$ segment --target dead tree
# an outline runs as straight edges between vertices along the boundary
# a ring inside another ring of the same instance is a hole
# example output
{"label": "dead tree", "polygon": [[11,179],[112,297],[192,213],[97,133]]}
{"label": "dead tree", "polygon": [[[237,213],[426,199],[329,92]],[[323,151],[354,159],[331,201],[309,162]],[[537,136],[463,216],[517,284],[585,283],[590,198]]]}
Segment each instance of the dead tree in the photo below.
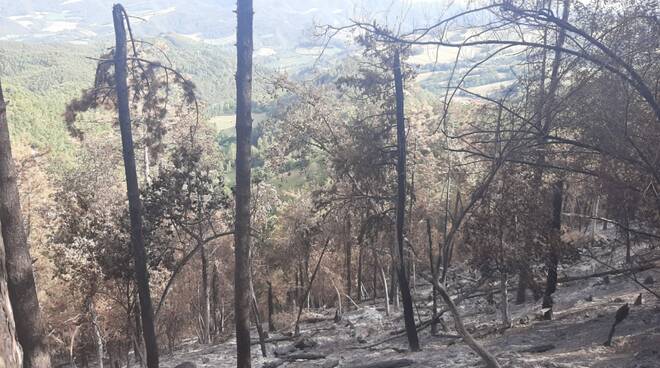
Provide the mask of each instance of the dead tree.
{"label": "dead tree", "polygon": [[542,305],[542,308],[548,309],[544,314],[544,319],[548,320],[552,320],[552,314],[553,302],[552,295],[556,290],[557,286],[559,257],[557,246],[560,241],[561,229],[561,213],[563,194],[563,181],[554,182],[552,193],[552,207],[551,236],[552,242],[550,248],[546,257],[547,273],[546,287]]}
{"label": "dead tree", "polygon": [[152,368],[158,368],[158,346],[154,327],[153,312],[149,286],[149,276],[147,271],[141,203],[136,168],[129,104],[129,93],[127,83],[127,54],[126,33],[124,21],[126,13],[124,9],[119,3],[113,7],[113,17],[116,42],[114,60],[118,115],[120,127],[129,206],[130,223],[136,281],[138,288],[143,336],[145,344],[147,359],[147,367]]}
{"label": "dead tree", "polygon": [[208,265],[208,257],[204,245],[200,245],[201,274],[202,289],[200,301],[201,308],[200,312],[201,316],[201,325],[202,329],[201,334],[201,344],[209,344],[211,341],[211,296],[209,284]]}
{"label": "dead tree", "polygon": [[272,282],[268,281],[267,283],[268,287],[268,328],[269,332],[276,332],[276,328],[273,321],[274,305],[274,300],[273,293]]}
{"label": "dead tree", "polygon": [[[426,218],[426,223],[428,242],[429,257],[430,265],[430,272],[435,275],[434,266],[433,245],[430,219]],[[431,334],[434,335],[437,333],[437,290],[433,287],[432,294],[432,311]]]}
{"label": "dead tree", "polygon": [[219,312],[222,310],[222,306],[223,302],[221,294],[222,292],[220,284],[220,275],[216,262],[213,265],[212,277],[211,290],[212,297],[211,298],[212,307],[211,305],[211,314],[213,322],[213,329],[214,335],[224,332],[224,326],[223,315]]}
{"label": "dead tree", "polygon": [[15,319],[16,335],[23,349],[23,368],[50,368],[50,358],[43,328],[29,248],[22,218],[17,180],[17,174],[12,155],[8,123],[6,116],[6,105],[0,84],[0,221],[4,246],[4,259],[3,266],[6,265],[8,293]]}
{"label": "dead tree", "polygon": [[323,258],[330,242],[330,238],[327,238],[320,255],[304,294],[299,302],[298,310],[296,319],[294,327],[294,335],[296,336],[300,335],[300,331],[299,327],[300,319],[304,305],[304,300],[308,299],[312,286],[321,264]]}
{"label": "dead tree", "polygon": [[502,271],[500,277],[501,306],[502,320],[503,328],[508,328],[512,327],[511,315],[510,314],[508,299],[508,274],[506,271]]}
{"label": "dead tree", "polygon": [[394,59],[394,74],[396,106],[397,136],[397,191],[396,214],[396,235],[398,250],[398,277],[404,309],[404,317],[409,347],[411,351],[419,351],[420,349],[417,333],[415,326],[413,304],[405,267],[404,238],[404,228],[406,192],[406,140],[404,104],[403,85],[403,78],[401,68],[399,51],[396,49]]}
{"label": "dead tree", "polygon": [[98,367],[103,368],[104,366],[103,362],[104,354],[104,343],[102,334],[101,327],[98,322],[98,317],[93,300],[93,294],[88,296],[85,304],[87,310],[90,315],[90,320],[94,333],[94,338],[96,346],[97,357]]}
{"label": "dead tree", "polygon": [[[380,267],[380,271],[382,279],[383,286],[384,292],[384,300],[386,315],[389,316],[390,314],[390,300],[388,288],[387,283],[387,279],[384,271],[382,267]],[[374,299],[375,301],[375,296]]]}
{"label": "dead tree", "polygon": [[256,296],[252,282],[250,286],[251,300],[251,308],[254,318],[255,324],[258,334],[262,355],[263,357],[267,357],[267,353],[265,341],[268,337],[266,333],[263,329],[263,326],[260,315]]}
{"label": "dead tree", "polygon": [[[350,216],[347,216],[346,220],[345,235],[345,256],[346,278],[346,292],[347,298],[351,298],[352,292],[352,253],[351,230],[351,223]],[[358,288],[358,294],[361,292]]]}
{"label": "dead tree", "polygon": [[196,232],[188,231],[184,226],[179,227],[188,233],[196,242],[196,246],[179,261],[174,268],[161,294],[155,313],[156,316],[159,316],[160,312],[169,293],[177,277],[181,272],[186,264],[190,261],[195,254],[202,249],[205,245],[218,238],[234,234],[234,232],[232,231],[220,233],[216,233],[207,237],[201,237]]}
{"label": "dead tree", "polygon": [[236,100],[236,161],[235,166],[236,174],[235,197],[236,202],[235,225],[235,282],[234,293],[237,357],[237,368],[251,368],[249,317],[251,300],[250,289],[250,230],[251,216],[250,212],[251,182],[251,143],[252,121],[251,107],[252,101],[252,65],[253,43],[253,0],[237,0],[237,43]]}
{"label": "dead tree", "polygon": [[[563,182],[560,180],[554,183],[552,190],[552,216],[549,228],[549,236],[551,243],[546,257],[547,271],[546,287],[543,302],[543,308],[549,308],[549,310],[545,315],[545,319],[552,319],[552,308],[553,306],[552,295],[556,290],[557,284],[557,270],[559,262],[558,246],[561,239],[561,216],[563,189]],[[553,124],[553,111],[560,80],[559,70],[562,56],[561,48],[563,48],[566,37],[566,29],[560,28],[558,34],[555,53],[551,68],[550,82],[547,97],[547,101],[542,102],[542,116],[543,122],[541,129],[543,144],[547,140],[547,136]],[[564,0],[563,5],[562,21],[567,22],[569,13],[570,0]]]}

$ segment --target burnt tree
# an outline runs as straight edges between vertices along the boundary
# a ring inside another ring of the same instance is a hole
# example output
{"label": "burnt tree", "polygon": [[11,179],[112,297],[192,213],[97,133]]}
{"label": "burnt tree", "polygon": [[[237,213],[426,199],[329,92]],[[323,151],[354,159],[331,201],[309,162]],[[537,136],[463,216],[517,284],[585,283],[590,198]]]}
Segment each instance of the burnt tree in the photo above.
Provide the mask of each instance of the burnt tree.
{"label": "burnt tree", "polygon": [[396,214],[396,236],[398,251],[398,268],[397,272],[404,310],[404,317],[408,342],[411,351],[419,351],[420,349],[414,317],[413,303],[406,272],[405,262],[404,241],[404,226],[406,194],[406,140],[403,87],[403,80],[400,61],[400,56],[397,49],[394,58],[394,73],[396,105],[397,139],[397,191]]}
{"label": "burnt tree", "polygon": [[0,221],[4,246],[5,262],[2,264],[6,267],[8,292],[15,319],[16,335],[24,351],[23,362],[23,368],[50,368],[50,358],[43,327],[30,254],[21,212],[16,170],[12,155],[10,138],[6,113],[6,105],[0,83]]}
{"label": "burnt tree", "polygon": [[120,128],[129,207],[131,240],[133,251],[135,274],[139,297],[143,339],[144,339],[148,368],[158,368],[158,347],[154,325],[152,304],[149,286],[149,276],[147,270],[144,234],[140,196],[136,168],[129,104],[129,94],[127,82],[127,54],[126,31],[124,22],[126,13],[122,5],[116,4],[113,8],[113,18],[116,43],[114,57],[115,77],[118,115]]}
{"label": "burnt tree", "polygon": [[0,366],[8,368],[22,368],[22,348],[18,342],[14,320],[13,310],[10,303],[7,285],[7,276],[5,268],[5,257],[3,241],[0,235]]}
{"label": "burnt tree", "polygon": [[249,316],[251,306],[250,279],[250,230],[251,216],[250,212],[251,182],[251,143],[252,121],[251,111],[252,93],[253,18],[253,0],[237,0],[237,44],[236,99],[236,160],[235,167],[236,173],[235,198],[236,202],[235,227],[235,299],[234,297],[237,353],[237,368],[251,368]]}

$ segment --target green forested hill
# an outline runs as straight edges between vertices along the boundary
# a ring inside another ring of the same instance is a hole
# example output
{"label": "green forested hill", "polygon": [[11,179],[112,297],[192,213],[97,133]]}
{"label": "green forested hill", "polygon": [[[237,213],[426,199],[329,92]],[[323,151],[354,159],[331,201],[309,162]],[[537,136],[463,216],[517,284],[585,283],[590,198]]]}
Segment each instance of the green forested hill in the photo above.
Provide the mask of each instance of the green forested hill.
{"label": "green forested hill", "polygon": [[0,46],[0,72],[6,97],[10,100],[9,117],[12,135],[24,143],[61,154],[65,154],[70,144],[62,117],[66,103],[80,92],[82,87],[90,84],[94,77],[94,62],[86,57],[96,55],[100,49],[88,46],[60,45],[51,45],[41,44],[37,45],[2,42]]}
{"label": "green forested hill", "polygon": [[[81,90],[90,86],[94,81],[95,61],[89,58],[97,57],[109,43],[92,45],[50,44],[39,44],[0,42],[0,75],[7,97],[10,102],[9,116],[12,134],[15,139],[39,149],[47,149],[58,155],[66,155],[72,146],[63,119],[63,115],[66,104],[73,98],[79,95]],[[203,102],[206,116],[214,116],[233,111],[233,83],[232,62],[233,58],[230,53],[221,48],[207,45],[202,46],[169,38],[155,41],[164,49],[175,67],[181,71],[197,85],[200,98]]]}

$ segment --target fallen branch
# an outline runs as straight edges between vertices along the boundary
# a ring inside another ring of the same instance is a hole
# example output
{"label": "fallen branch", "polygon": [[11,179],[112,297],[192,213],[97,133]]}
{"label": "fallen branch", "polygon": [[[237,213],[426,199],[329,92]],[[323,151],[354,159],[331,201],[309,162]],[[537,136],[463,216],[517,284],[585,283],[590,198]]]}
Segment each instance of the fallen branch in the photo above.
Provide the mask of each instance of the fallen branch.
{"label": "fallen branch", "polygon": [[396,359],[398,360],[393,360],[377,362],[367,364],[349,365],[346,367],[351,368],[395,368],[406,367],[414,364],[414,361],[407,359]]}
{"label": "fallen branch", "polygon": [[655,239],[660,239],[660,236],[652,233],[641,230],[631,228],[617,221],[601,217],[590,215],[585,215],[574,213],[562,213],[563,216],[572,217],[576,217],[590,219],[612,224],[622,229],[622,230],[630,232]]}
{"label": "fallen branch", "polygon": [[543,344],[545,345],[541,345],[533,346],[519,351],[522,353],[542,353],[556,348],[557,347],[553,344]]}
{"label": "fallen branch", "polygon": [[276,368],[287,362],[293,362],[299,360],[314,360],[325,359],[326,355],[322,354],[312,353],[297,353],[284,356],[279,359],[278,360],[266,363],[261,368]]}
{"label": "fallen branch", "polygon": [[[646,271],[652,269],[658,268],[658,266],[651,263],[631,268],[621,269],[613,269],[609,271],[605,271],[581,276],[565,276],[557,279],[557,283],[563,283],[577,281],[600,277],[616,275]],[[477,293],[466,296],[464,299],[471,299],[484,296],[491,294],[498,294],[502,292],[498,287],[497,289],[485,290],[481,290]],[[512,284],[510,288],[516,288],[518,284]],[[607,266],[611,268],[613,266]],[[649,261],[650,262],[656,259]]]}
{"label": "fallen branch", "polygon": [[313,353],[293,353],[281,358],[289,361],[302,360],[312,360],[325,359],[326,355],[325,354]]}
{"label": "fallen branch", "polygon": [[[282,337],[277,337],[265,339],[262,341],[265,343],[269,343],[285,341],[289,341],[293,340],[296,336],[280,336]],[[258,338],[257,340],[253,340],[251,341],[251,345],[255,345],[260,344],[260,340]]]}
{"label": "fallen branch", "polygon": [[314,324],[323,322],[328,321],[333,321],[334,319],[334,317],[308,317],[301,320],[302,323],[310,324]]}
{"label": "fallen branch", "polygon": [[495,357],[483,348],[473,337],[465,327],[459,312],[454,302],[443,286],[438,281],[436,277],[426,277],[421,275],[433,284],[441,298],[443,299],[452,315],[454,320],[456,329],[468,346],[482,358],[488,368],[499,368],[501,367]]}
{"label": "fallen branch", "polygon": [[[633,269],[629,268],[630,274],[625,274],[628,278],[657,298],[660,299],[660,295],[656,292],[650,288],[645,285],[637,279],[636,272],[639,272]],[[603,265],[613,270],[617,270],[614,267],[600,260],[592,254],[589,254],[588,257],[602,265]],[[652,260],[647,260],[647,264],[644,266],[650,266],[658,259],[650,259]]]}
{"label": "fallen branch", "polygon": [[621,269],[617,269],[581,276],[569,276],[557,279],[557,283],[562,283],[576,281],[581,280],[598,277],[623,274],[631,272],[639,272],[644,271],[658,267],[651,264],[631,268]]}

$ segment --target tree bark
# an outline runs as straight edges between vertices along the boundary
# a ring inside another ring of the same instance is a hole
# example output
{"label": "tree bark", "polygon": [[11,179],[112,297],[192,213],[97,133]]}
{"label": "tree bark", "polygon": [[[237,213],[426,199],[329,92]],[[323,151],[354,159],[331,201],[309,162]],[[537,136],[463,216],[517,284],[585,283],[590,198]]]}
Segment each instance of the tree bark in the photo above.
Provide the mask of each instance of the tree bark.
{"label": "tree bark", "polygon": [[[4,244],[0,233],[0,367],[11,368],[21,368],[22,364],[23,352],[17,338],[13,311],[9,297],[7,282],[7,276],[5,268],[5,257]],[[1,110],[3,105],[0,105]],[[0,90],[0,96],[2,95]]]}
{"label": "tree bark", "polygon": [[40,308],[38,300],[30,253],[22,218],[17,180],[17,175],[11,151],[11,144],[6,113],[6,105],[0,83],[0,220],[2,237],[4,241],[4,249],[5,263],[3,263],[3,273],[6,266],[8,292],[14,317],[17,338],[23,349],[23,368],[50,368],[50,358],[48,348],[46,343]]}
{"label": "tree bark", "polygon": [[251,368],[249,317],[251,299],[250,290],[251,281],[250,268],[250,230],[251,216],[250,212],[251,182],[251,144],[252,122],[251,106],[252,100],[252,65],[253,43],[253,0],[237,0],[237,43],[236,100],[236,175],[235,196],[236,200],[235,229],[235,278],[234,297],[237,355],[237,368]]}
{"label": "tree bark", "polygon": [[414,318],[413,304],[406,273],[404,245],[404,230],[406,191],[406,140],[403,86],[403,79],[401,70],[399,50],[397,50],[395,55],[394,64],[394,71],[396,106],[397,136],[397,149],[398,153],[397,162],[397,187],[396,220],[396,233],[398,249],[399,263],[398,276],[402,299],[404,307],[404,317],[409,347],[411,351],[419,351],[420,349]]}

